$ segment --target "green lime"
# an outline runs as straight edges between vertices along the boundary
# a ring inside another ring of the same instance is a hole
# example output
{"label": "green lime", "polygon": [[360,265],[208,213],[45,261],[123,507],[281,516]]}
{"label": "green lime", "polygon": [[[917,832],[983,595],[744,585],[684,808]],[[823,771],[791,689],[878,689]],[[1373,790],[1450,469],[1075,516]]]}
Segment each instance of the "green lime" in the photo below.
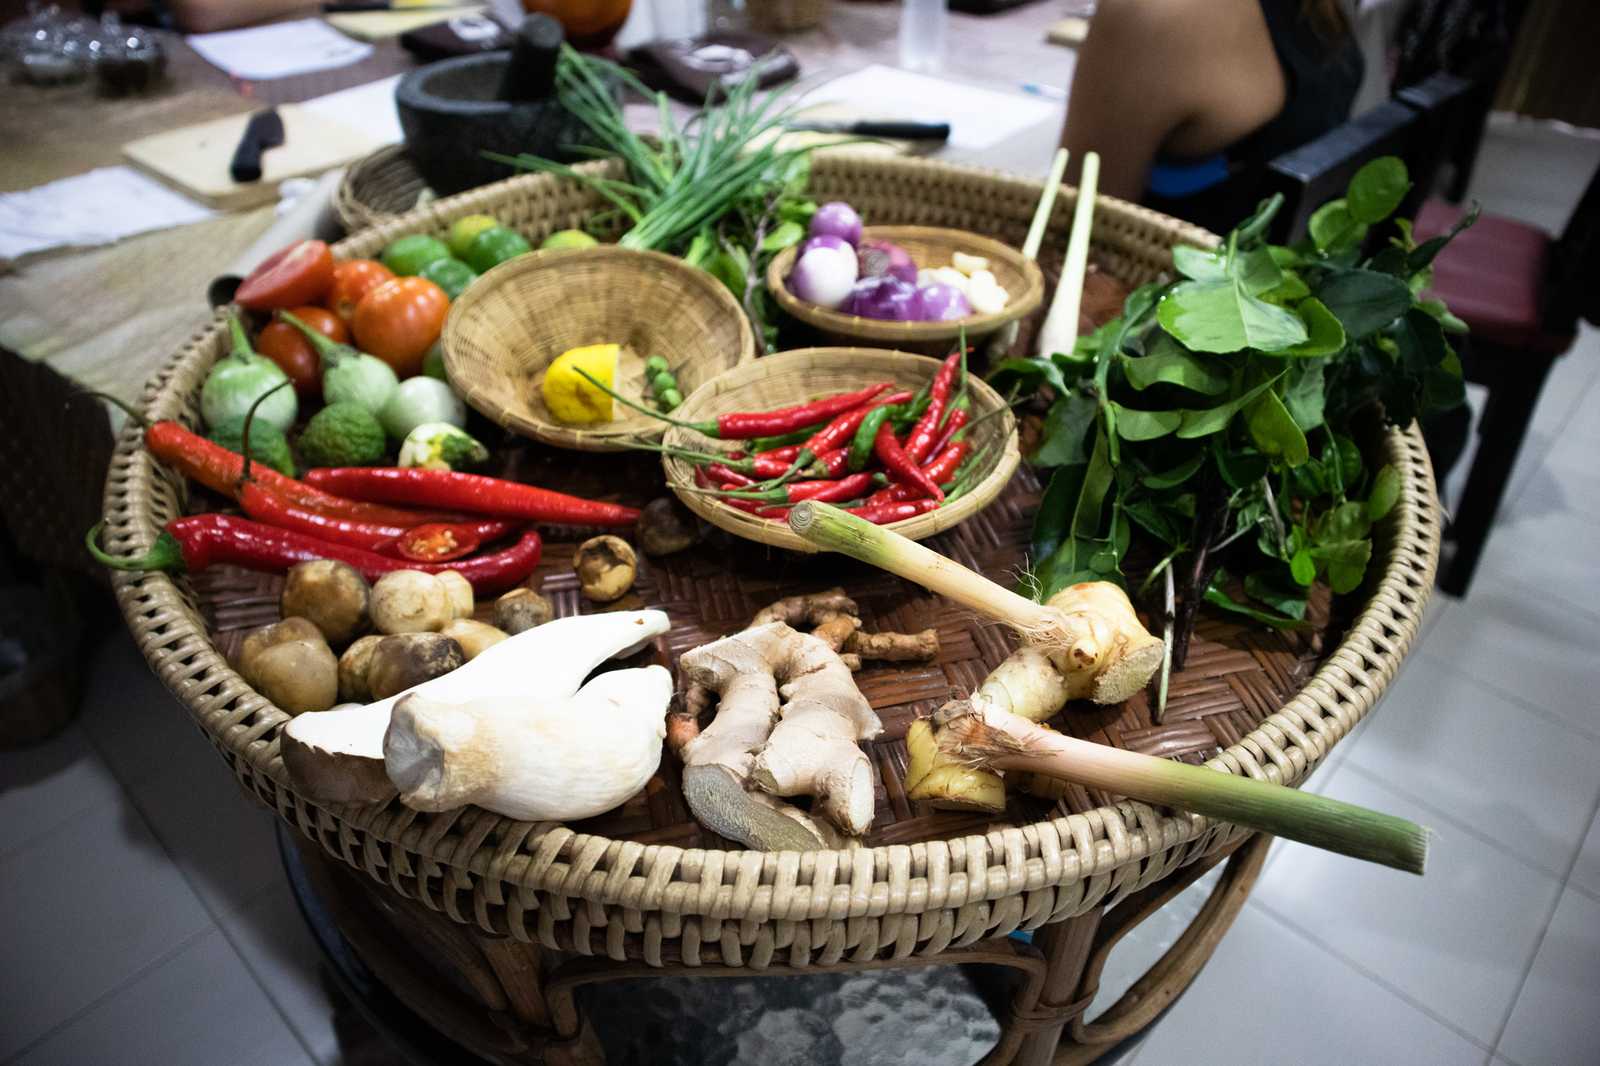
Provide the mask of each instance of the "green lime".
{"label": "green lime", "polygon": [[494,217],[484,214],[474,214],[456,220],[450,228],[448,242],[451,253],[458,258],[464,257],[474,238],[483,231],[498,226],[498,222]]}
{"label": "green lime", "polygon": [[423,268],[418,275],[437,284],[453,302],[477,277],[477,273],[465,263],[455,258],[446,258],[433,261]]}
{"label": "green lime", "polygon": [[568,229],[555,232],[546,237],[540,246],[540,250],[571,249],[593,247],[599,243],[596,239],[584,231],[573,229]]}
{"label": "green lime", "polygon": [[398,238],[385,248],[381,256],[381,262],[398,276],[419,275],[425,267],[438,260],[449,258],[451,254],[449,246],[437,238],[419,233]]}
{"label": "green lime", "polygon": [[532,250],[529,242],[516,232],[500,225],[480,232],[472,241],[465,257],[467,264],[480,273],[484,273],[501,263]]}

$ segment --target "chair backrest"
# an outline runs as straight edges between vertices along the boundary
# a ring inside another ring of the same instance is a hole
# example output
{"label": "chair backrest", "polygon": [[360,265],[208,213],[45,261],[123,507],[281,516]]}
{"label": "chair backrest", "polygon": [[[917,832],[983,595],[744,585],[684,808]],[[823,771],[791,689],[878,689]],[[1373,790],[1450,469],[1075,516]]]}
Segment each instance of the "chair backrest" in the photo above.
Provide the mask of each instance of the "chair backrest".
{"label": "chair backrest", "polygon": [[1583,195],[1554,247],[1548,280],[1547,311],[1551,323],[1573,325],[1580,316],[1593,325],[1600,326],[1600,288],[1595,284],[1600,275],[1600,167],[1597,167]]}
{"label": "chair backrest", "polygon": [[1413,187],[1398,212],[1404,217],[1414,217],[1422,202],[1435,193],[1441,168],[1447,158],[1461,164],[1459,148],[1470,138],[1475,142],[1480,134],[1495,87],[1493,81],[1477,81],[1447,73],[1439,73],[1398,91],[1394,98],[1418,113],[1419,119],[1412,148],[1413,156],[1411,160]]}
{"label": "chair backrest", "polygon": [[1415,110],[1394,101],[1387,101],[1308,143],[1268,162],[1265,195],[1282,192],[1286,202],[1274,222],[1272,240],[1287,244],[1305,236],[1311,214],[1327,201],[1343,195],[1351,177],[1362,165],[1379,156],[1398,155],[1412,168],[1417,161],[1414,149],[1420,116]]}

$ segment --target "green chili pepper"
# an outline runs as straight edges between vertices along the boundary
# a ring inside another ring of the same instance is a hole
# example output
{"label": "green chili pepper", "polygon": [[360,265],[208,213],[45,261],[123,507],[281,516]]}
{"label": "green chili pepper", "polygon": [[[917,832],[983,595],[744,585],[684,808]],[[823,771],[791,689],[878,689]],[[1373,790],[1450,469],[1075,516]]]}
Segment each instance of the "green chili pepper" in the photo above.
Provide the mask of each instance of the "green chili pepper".
{"label": "green chili pepper", "polygon": [[926,411],[931,401],[931,383],[928,383],[917,393],[907,405],[898,406],[892,417],[896,433],[898,436],[914,426]]}
{"label": "green chili pepper", "polygon": [[889,405],[876,408],[869,412],[856,431],[849,449],[847,464],[848,469],[853,472],[862,470],[873,454],[873,446],[878,432],[885,420],[893,416],[896,405]]}
{"label": "green chili pepper", "polygon": [[803,444],[826,423],[819,422],[783,435],[757,438],[748,442],[748,450],[753,454],[797,444]]}

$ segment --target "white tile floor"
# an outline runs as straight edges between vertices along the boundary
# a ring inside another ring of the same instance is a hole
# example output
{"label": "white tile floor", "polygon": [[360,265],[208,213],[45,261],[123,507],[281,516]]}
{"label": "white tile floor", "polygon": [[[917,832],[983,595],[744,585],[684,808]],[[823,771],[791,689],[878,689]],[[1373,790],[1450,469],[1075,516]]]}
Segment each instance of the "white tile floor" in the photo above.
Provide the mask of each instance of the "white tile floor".
{"label": "white tile floor", "polygon": [[[1469,602],[1435,602],[1421,647],[1374,718],[1348,739],[1310,785],[1318,791],[1418,819],[1438,831],[1424,881],[1280,842],[1241,918],[1192,988],[1121,1065],[1422,1063],[1547,1066],[1600,1062],[1600,628],[1600,484],[1591,458],[1600,442],[1600,332],[1587,330],[1551,380]],[[268,814],[245,800],[205,741],[119,633],[96,653],[82,718],[51,744],[0,759],[0,1064],[332,1064],[340,1059],[311,944],[279,871]],[[1539,127],[1495,125],[1477,185],[1489,208],[1557,227],[1581,184],[1522,185],[1545,156],[1567,158],[1569,175],[1593,166],[1600,143],[1561,137]],[[1165,939],[1155,934],[1119,953],[1106,985],[1125,984]],[[1193,901],[1178,900],[1169,918],[1175,930]]]}

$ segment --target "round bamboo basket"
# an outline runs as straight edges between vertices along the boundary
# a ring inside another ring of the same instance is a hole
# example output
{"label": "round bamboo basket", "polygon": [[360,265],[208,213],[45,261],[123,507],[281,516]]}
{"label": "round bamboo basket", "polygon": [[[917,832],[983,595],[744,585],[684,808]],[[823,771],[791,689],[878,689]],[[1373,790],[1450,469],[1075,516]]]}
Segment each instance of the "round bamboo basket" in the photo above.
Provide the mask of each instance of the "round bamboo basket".
{"label": "round bamboo basket", "polygon": [[[139,648],[248,790],[316,846],[381,887],[482,933],[590,956],[660,965],[800,966],[927,956],[1108,907],[1249,835],[1230,824],[1093,793],[1032,820],[894,837],[872,847],[763,854],[721,846],[682,846],[683,836],[633,840],[626,825],[605,829],[513,822],[471,807],[429,815],[393,803],[360,807],[315,804],[293,789],[279,751],[279,734],[288,717],[236,674],[214,637],[217,608],[202,609],[194,578],[118,572],[114,591]],[[1306,673],[1256,674],[1264,682],[1243,694],[1275,693],[1246,719],[1220,717],[1186,748],[1169,729],[1158,730],[1161,753],[1185,752],[1217,771],[1296,785],[1375,707],[1416,637],[1437,564],[1440,516],[1422,436],[1413,429],[1375,435],[1372,458],[1394,465],[1400,480],[1398,503],[1378,527],[1368,582],[1340,608],[1345,620],[1336,647],[1305,639]],[[925,161],[826,155],[816,158],[810,186],[818,199],[845,199],[875,218],[976,230],[1020,244],[1040,191],[1039,182]],[[453,218],[489,211],[534,241],[606,208],[590,191],[546,175],[529,175],[439,201],[354,236],[334,248],[340,257],[370,256],[403,232],[443,233]],[[106,483],[104,548],[114,554],[141,554],[185,507],[187,486],[146,452],[131,421],[121,432]],[[1174,243],[1215,244],[1211,234],[1108,197],[1098,200],[1093,253],[1106,269],[1133,285],[1166,276]],[[145,387],[146,417],[197,424],[199,389],[211,365],[229,349],[221,317],[199,331]],[[700,603],[709,622],[668,634],[670,655],[749,621],[745,602],[721,608],[731,576],[714,560],[665,589],[675,616]],[[937,669],[912,707],[941,701],[951,684],[971,685],[1008,650],[992,631],[947,611],[944,633],[974,650],[954,674]],[[982,567],[994,548],[996,506],[954,531],[962,561]],[[1294,634],[1254,635],[1230,621],[1218,633],[1242,633],[1245,646],[1216,651],[1228,664],[1255,671],[1259,640],[1302,640]],[[1061,190],[1042,258],[1061,256],[1076,194]],[[575,579],[568,568],[545,579],[564,602],[578,603]],[[218,599],[224,614],[237,615],[252,593],[239,584]],[[771,566],[759,594],[792,587],[797,574]],[[883,579],[852,571],[858,589]]]}
{"label": "round bamboo basket", "polygon": [[382,148],[350,165],[333,197],[333,209],[347,232],[352,233],[393,219],[413,209],[427,189],[426,183],[408,156],[404,144]]}
{"label": "round bamboo basket", "polygon": [[986,257],[998,282],[1011,296],[1002,311],[942,322],[905,322],[876,320],[831,310],[795,297],[786,284],[800,246],[794,245],[773,257],[767,270],[766,284],[783,310],[842,344],[865,342],[880,347],[894,347],[931,354],[945,354],[964,331],[969,342],[976,342],[1037,309],[1044,298],[1044,281],[1039,266],[1008,244],[967,231],[940,227],[887,225],[866,227],[862,236],[890,241],[905,247],[920,268],[949,266],[955,251]]}
{"label": "round bamboo basket", "polygon": [[564,351],[578,346],[612,342],[624,346],[615,388],[621,394],[649,407],[644,360],[655,353],[667,358],[685,395],[727,370],[755,359],[757,345],[748,319],[728,289],[714,277],[665,254],[604,245],[582,249],[533,252],[502,263],[473,283],[453,304],[442,334],[445,365],[451,383],[471,406],[504,427],[549,444],[584,451],[623,451],[625,439],[659,437],[666,423],[616,404],[616,418],[596,426],[576,426],[556,421],[545,405],[541,386],[546,368]]}
{"label": "round bamboo basket", "polygon": [[[939,359],[873,348],[809,348],[772,355],[723,374],[697,389],[673,415],[684,421],[704,421],[727,411],[762,410],[788,406],[885,381],[914,392],[930,381],[941,365]],[[972,450],[999,449],[981,480],[972,490],[945,507],[886,526],[914,540],[927,538],[965,521],[992,503],[1010,480],[1021,460],[1016,424],[1002,397],[973,373],[967,379],[973,420],[986,418],[971,434]],[[748,540],[805,553],[816,553],[816,547],[793,533],[784,522],[758,517],[695,490],[693,465],[680,458],[663,455],[668,484],[688,508],[711,523]],[[715,452],[727,444],[675,425],[663,437],[664,444],[688,450]]]}

